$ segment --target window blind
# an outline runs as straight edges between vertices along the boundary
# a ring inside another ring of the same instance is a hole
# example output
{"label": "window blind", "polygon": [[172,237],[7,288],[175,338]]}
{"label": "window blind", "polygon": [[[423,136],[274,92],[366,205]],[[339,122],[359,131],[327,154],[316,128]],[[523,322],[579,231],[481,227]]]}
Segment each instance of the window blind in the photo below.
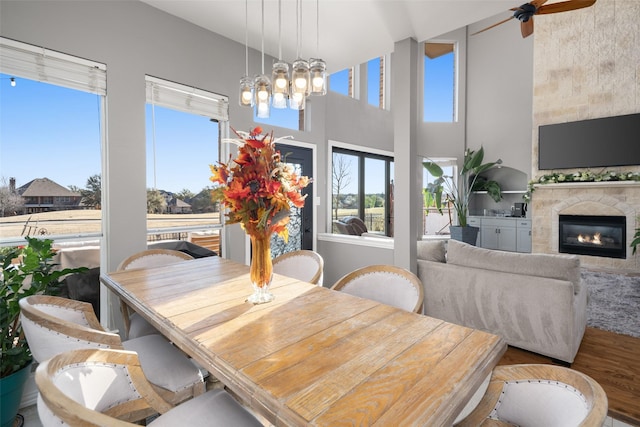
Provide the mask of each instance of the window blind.
{"label": "window blind", "polygon": [[20,77],[79,90],[104,96],[106,92],[106,66],[103,64],[20,42],[0,37],[0,72],[12,76]]}
{"label": "window blind", "polygon": [[201,115],[220,121],[228,121],[228,97],[216,94],[191,87],[149,76],[146,76],[146,98],[148,103],[185,112]]}

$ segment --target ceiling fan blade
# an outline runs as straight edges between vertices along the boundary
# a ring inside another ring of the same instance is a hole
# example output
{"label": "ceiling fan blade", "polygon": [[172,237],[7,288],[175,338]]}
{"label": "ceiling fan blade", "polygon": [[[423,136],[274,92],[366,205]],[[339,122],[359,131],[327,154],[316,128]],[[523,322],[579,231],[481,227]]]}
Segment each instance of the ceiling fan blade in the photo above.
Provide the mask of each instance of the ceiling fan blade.
{"label": "ceiling fan blade", "polygon": [[521,22],[521,33],[523,38],[525,38],[529,36],[533,33],[534,27],[534,20],[532,16],[531,18],[524,22]]}
{"label": "ceiling fan blade", "polygon": [[476,32],[470,35],[472,35],[472,36],[483,32],[493,28],[504,23],[510,21],[508,20],[514,19],[514,16],[512,16],[492,25],[488,27]]}
{"label": "ceiling fan blade", "polygon": [[597,0],[567,0],[567,1],[555,3],[543,6],[540,7],[536,12],[536,14],[545,14],[556,13],[574,10],[588,7],[593,5]]}

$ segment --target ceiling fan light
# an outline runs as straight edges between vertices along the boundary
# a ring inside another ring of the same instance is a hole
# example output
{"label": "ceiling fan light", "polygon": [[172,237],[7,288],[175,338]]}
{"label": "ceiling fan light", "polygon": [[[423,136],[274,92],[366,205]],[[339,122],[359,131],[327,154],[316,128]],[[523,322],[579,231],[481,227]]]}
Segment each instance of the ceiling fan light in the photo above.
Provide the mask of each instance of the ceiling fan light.
{"label": "ceiling fan light", "polygon": [[321,59],[310,59],[310,71],[311,89],[310,91],[311,95],[326,95],[326,63]]}
{"label": "ceiling fan light", "polygon": [[252,79],[246,76],[244,76],[240,81],[239,92],[240,96],[239,97],[239,102],[240,106],[244,106],[251,107],[254,105],[254,83]]}

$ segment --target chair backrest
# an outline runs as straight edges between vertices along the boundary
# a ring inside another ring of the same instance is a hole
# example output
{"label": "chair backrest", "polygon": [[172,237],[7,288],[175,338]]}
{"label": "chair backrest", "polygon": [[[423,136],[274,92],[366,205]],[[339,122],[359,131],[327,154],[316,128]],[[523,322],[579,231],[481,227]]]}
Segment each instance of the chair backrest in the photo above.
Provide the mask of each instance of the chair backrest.
{"label": "chair backrest", "polygon": [[422,311],[424,295],[423,284],[417,276],[409,271],[393,265],[373,265],[358,269],[344,276],[333,285],[331,289],[370,299],[409,311],[418,313]]}
{"label": "chair backrest", "polygon": [[119,335],[105,331],[100,324],[93,311],[91,304],[54,296],[38,295],[34,295],[20,299],[19,303],[21,311],[20,317],[24,333],[35,361],[42,362],[58,354],[72,349],[85,348],[123,348]]}
{"label": "chair backrest", "polygon": [[154,267],[163,266],[168,264],[186,260],[190,260],[195,259],[190,255],[180,251],[169,249],[149,249],[134,254],[122,261],[118,267],[118,270],[126,270],[138,268]]}
{"label": "chair backrest", "polygon": [[311,250],[297,250],[280,255],[273,260],[273,272],[282,275],[322,286],[324,261],[320,254]]}
{"label": "chair backrest", "polygon": [[121,419],[134,420],[139,418],[138,413],[148,410],[152,405],[155,410],[163,413],[171,409],[171,405],[159,396],[144,376],[137,354],[129,351],[98,349],[80,349],[59,354],[40,364],[36,371],[35,379],[39,392],[37,407],[40,420],[44,427],[66,425],[101,426],[132,426],[135,425]]}
{"label": "chair backrest", "polygon": [[358,217],[354,216],[350,216],[342,218],[342,222],[344,222],[352,230],[351,234],[360,235],[368,232],[367,227],[362,219]]}
{"label": "chair backrest", "polygon": [[532,427],[592,426],[602,426],[607,414],[608,403],[605,392],[597,382],[583,373],[561,366],[538,364],[497,366],[493,371],[489,385],[482,399],[473,411],[457,425],[460,426],[479,426],[486,420],[489,424],[494,420],[512,424]]}

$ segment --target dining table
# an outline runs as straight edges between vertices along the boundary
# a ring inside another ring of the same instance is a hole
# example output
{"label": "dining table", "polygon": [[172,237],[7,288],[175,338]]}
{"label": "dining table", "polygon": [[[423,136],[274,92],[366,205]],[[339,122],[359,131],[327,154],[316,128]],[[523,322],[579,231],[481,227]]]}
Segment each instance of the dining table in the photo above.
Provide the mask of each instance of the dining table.
{"label": "dining table", "polygon": [[270,289],[276,298],[271,302],[255,305],[245,301],[252,292],[248,265],[213,256],[156,267],[104,273],[100,277],[101,282],[153,325],[172,342],[218,379],[247,406],[275,426],[335,426],[339,425],[376,426],[450,426],[475,393],[479,393],[507,347],[503,339],[490,333],[465,327],[280,275],[274,274]]}

